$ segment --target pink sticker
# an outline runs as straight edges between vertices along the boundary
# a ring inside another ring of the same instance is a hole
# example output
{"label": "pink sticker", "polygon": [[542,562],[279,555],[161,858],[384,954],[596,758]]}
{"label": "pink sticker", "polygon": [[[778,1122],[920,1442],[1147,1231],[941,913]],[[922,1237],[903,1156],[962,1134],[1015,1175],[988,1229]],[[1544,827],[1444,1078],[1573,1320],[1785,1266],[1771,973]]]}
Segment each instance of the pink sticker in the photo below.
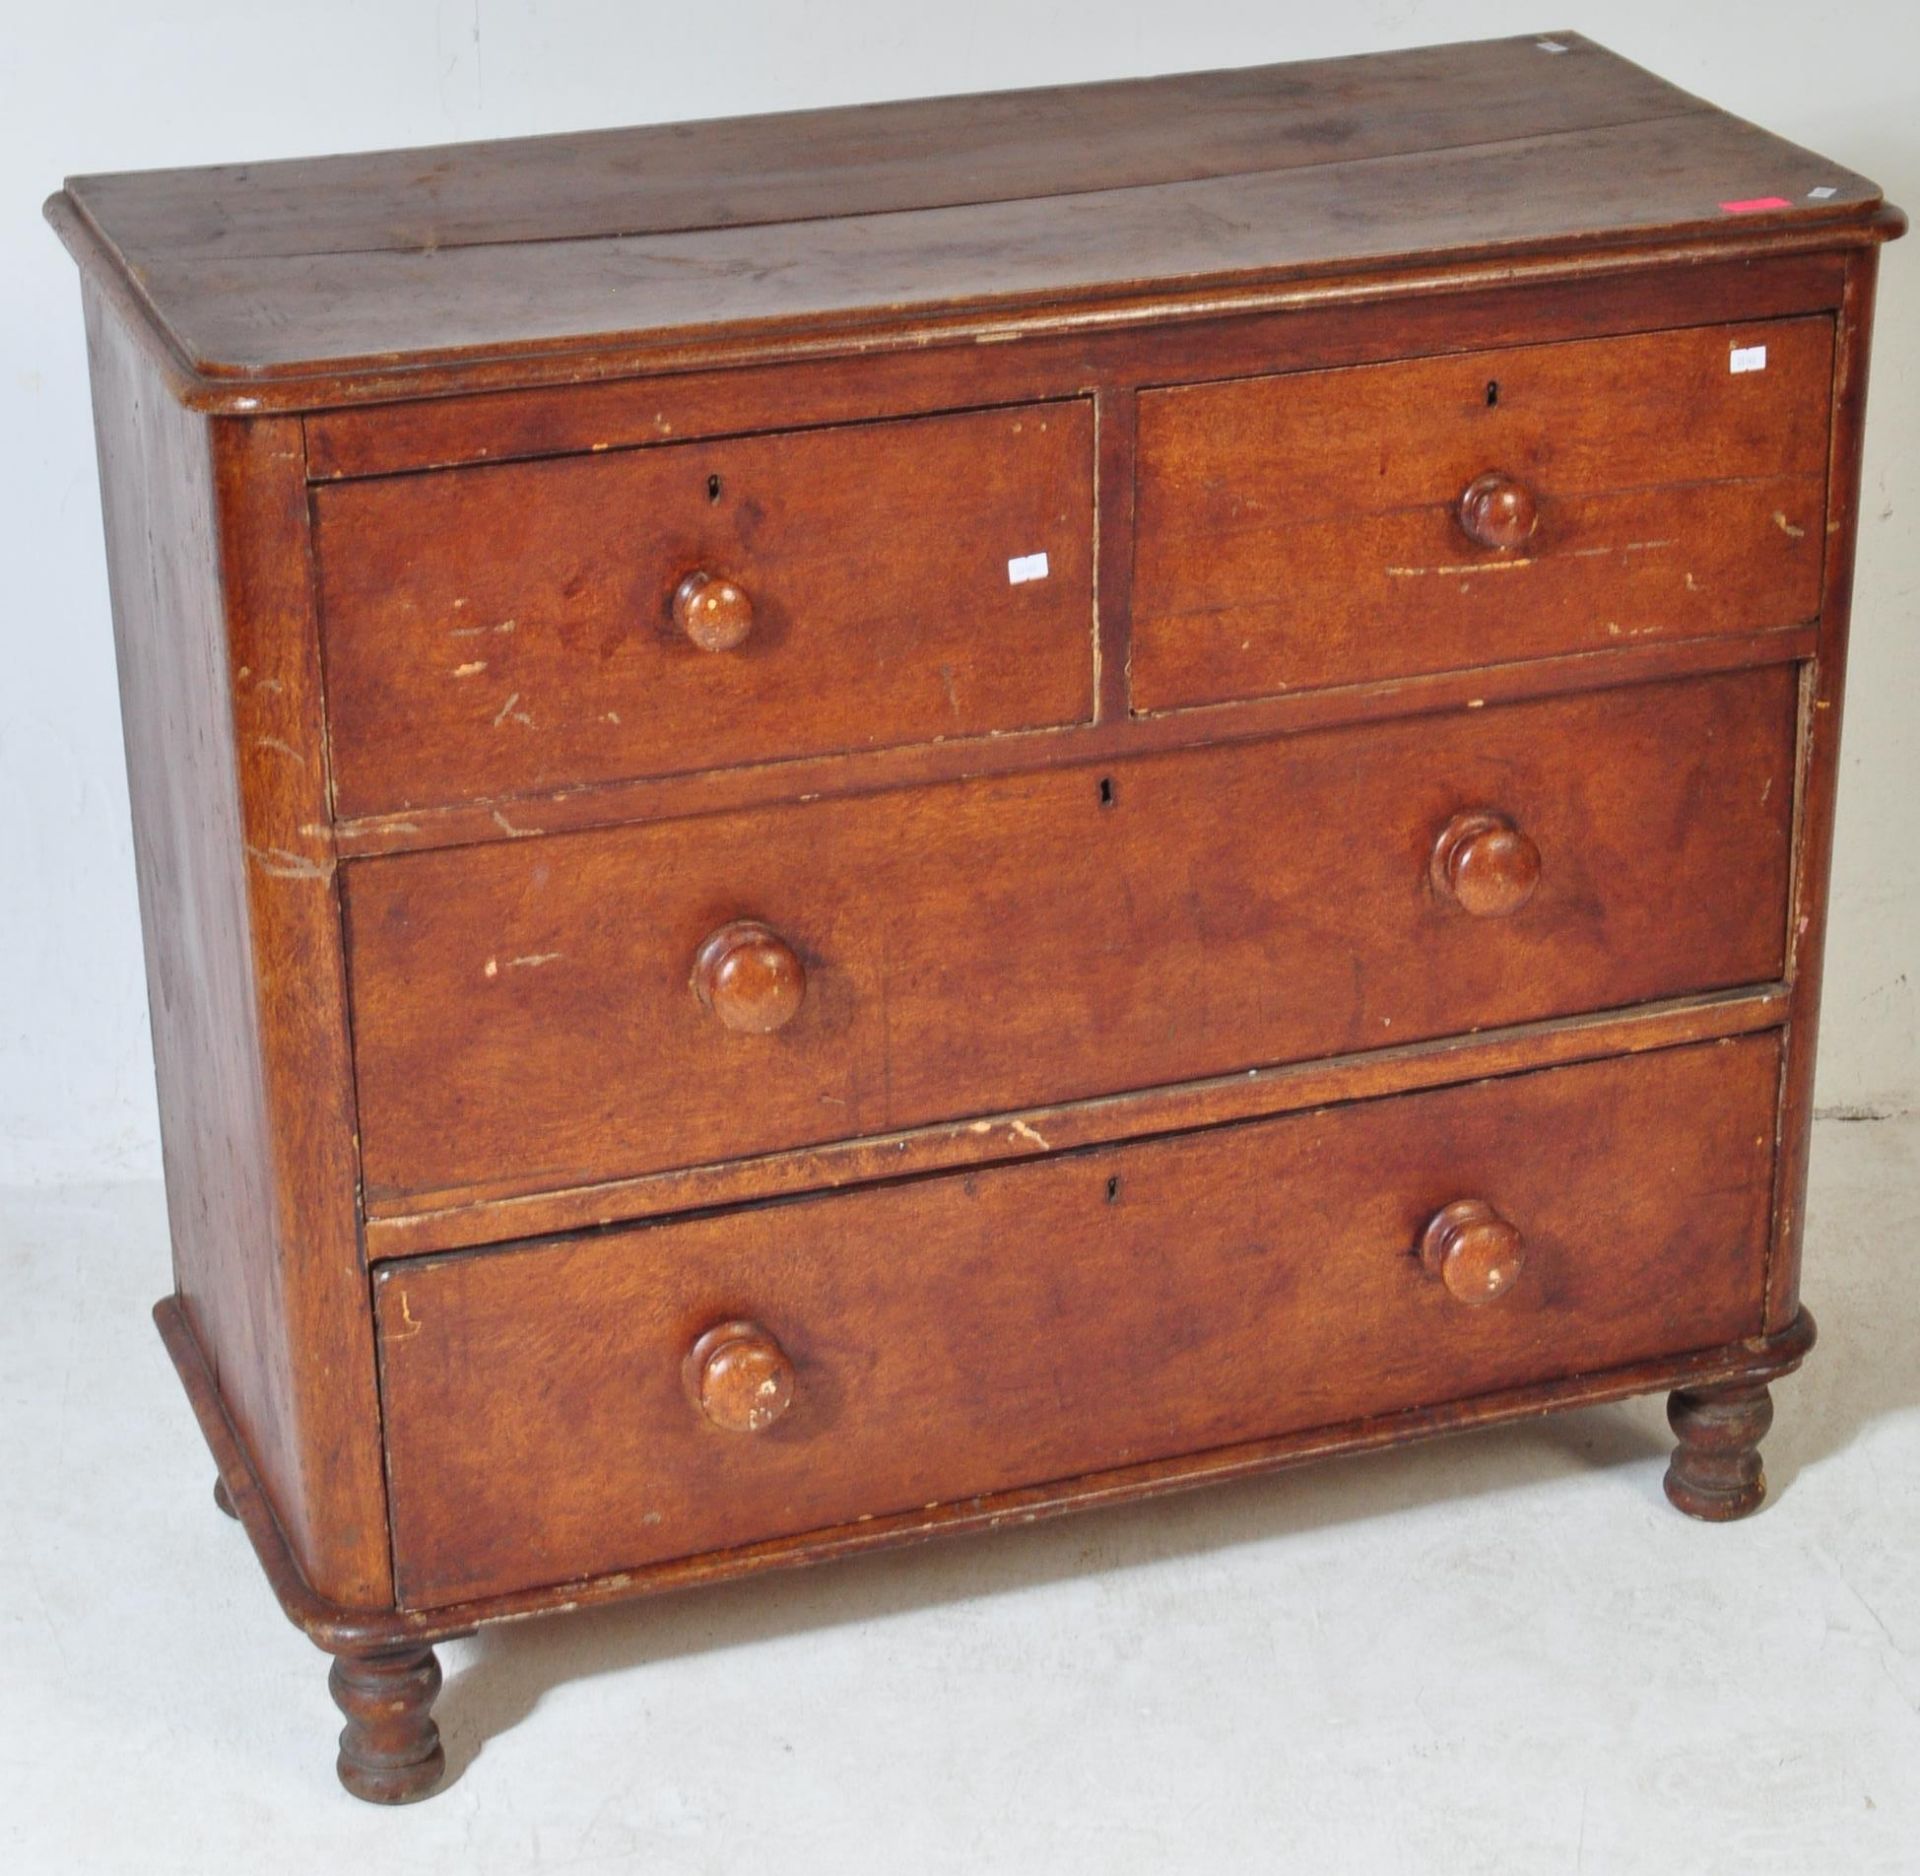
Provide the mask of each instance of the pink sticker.
{"label": "pink sticker", "polygon": [[1755,198],[1722,202],[1718,205],[1723,213],[1738,215],[1789,208],[1793,204],[1787,199],[1776,195]]}

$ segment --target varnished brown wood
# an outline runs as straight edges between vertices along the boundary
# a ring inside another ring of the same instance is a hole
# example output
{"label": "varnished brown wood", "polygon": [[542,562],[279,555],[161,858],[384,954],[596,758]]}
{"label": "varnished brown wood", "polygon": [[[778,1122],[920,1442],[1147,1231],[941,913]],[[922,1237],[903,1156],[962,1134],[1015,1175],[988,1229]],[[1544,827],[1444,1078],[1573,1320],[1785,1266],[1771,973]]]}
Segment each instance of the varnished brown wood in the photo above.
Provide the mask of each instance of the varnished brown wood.
{"label": "varnished brown wood", "polygon": [[1772,985],[1502,1029],[1081,1101],[1000,1114],[706,1166],[685,1167],[610,1183],[428,1211],[391,1211],[366,1220],[367,1249],[372,1258],[407,1256],[783,1196],[966,1166],[991,1166],[1098,1143],[1140,1138],[1556,1065],[1755,1033],[1783,1023],[1788,999],[1784,986]]}
{"label": "varnished brown wood", "polygon": [[553,791],[511,801],[371,816],[335,823],[335,846],[342,859],[503,841],[648,820],[684,818],[773,803],[871,794],[907,785],[1016,773],[1023,770],[1296,734],[1348,723],[1449,714],[1502,702],[1571,694],[1674,677],[1798,663],[1812,654],[1818,633],[1806,626],[1736,638],[1649,641],[1593,652],[1321,690],[1071,728],[915,745],[834,757],[798,759]]}
{"label": "varnished brown wood", "polygon": [[1878,254],[1851,260],[1836,355],[1825,568],[1818,647],[1802,676],[1802,752],[1790,941],[1793,1042],[1784,1079],[1776,1181],[1775,1228],[1769,1271],[1769,1324],[1790,1321],[1799,1304],[1807,1183],[1814,1113],[1814,1077],[1828,915],[1848,637],[1861,506],[1861,454]]}
{"label": "varnished brown wood", "polygon": [[430,1708],[442,1685],[441,1669],[431,1646],[411,1645],[396,1648],[339,1654],[329,1673],[329,1692],[347,1720],[340,1736],[337,1770],[341,1784],[354,1796],[373,1803],[397,1805],[430,1796],[445,1774],[445,1756]]}
{"label": "varnished brown wood", "polygon": [[733,581],[699,569],[686,575],[674,589],[671,606],[674,622],[699,648],[712,652],[732,651],[742,645],[752,630],[754,614],[750,596]]}
{"label": "varnished brown wood", "polygon": [[1456,814],[1443,829],[1433,851],[1430,870],[1435,887],[1475,917],[1506,917],[1516,913],[1528,903],[1540,882],[1541,856],[1533,841],[1506,816],[1493,810],[1475,809]]}
{"label": "varnished brown wood", "polygon": [[463,1638],[481,1624],[571,1611],[950,1536],[969,1535],[1259,1475],[1340,1455],[1399,1446],[1469,1429],[1681,1387],[1773,1380],[1796,1369],[1816,1342],[1816,1324],[1805,1309],[1783,1332],[1524,1386],[1302,1433],[1252,1441],[959,1502],[938,1504],[791,1539],[780,1539],[434,1609],[353,1610],[330,1603],[307,1585],[251,1478],[247,1461],[176,1297],[156,1304],[154,1317],[212,1453],[233,1485],[236,1506],[273,1592],[291,1622],[323,1649],[342,1651]]}
{"label": "varnished brown wood", "polygon": [[[387,812],[644,775],[1083,722],[1093,715],[1093,436],[1086,403],[1068,403],[431,474],[321,488],[314,497],[335,801],[343,813]],[[722,653],[695,643],[675,609],[688,572],[708,570],[750,595],[751,629]],[[1008,562],[1044,555],[1045,576],[1013,582]]]}
{"label": "varnished brown wood", "polygon": [[[462,1600],[1097,1470],[1609,1366],[1758,1332],[1779,1048],[1765,1036],[1336,1109],[1194,1136],[530,1247],[384,1266],[376,1278],[400,1597],[415,1606]],[[795,1374],[792,1409],[754,1438],[717,1442],[683,1393],[682,1357],[723,1299],[737,1299],[788,1351]],[[1418,1245],[1431,1213],[1463,1190],[1484,1194],[1526,1234],[1531,1254],[1498,1304],[1465,1310],[1423,1270]],[[579,1434],[617,1424],[618,1439]]]}
{"label": "varnished brown wood", "polygon": [[[834,359],[502,392],[483,398],[420,397],[403,403],[315,412],[306,421],[310,475],[332,480],[465,464],[671,444],[676,441],[861,420],[876,410],[922,415],[956,406],[1021,403],[1087,393],[1105,382],[1159,384],[1479,350],[1489,347],[1838,311],[1843,298],[1847,258],[1835,252],[1791,252],[1730,262],[1707,250],[1665,267],[1587,267],[1574,279],[1531,280],[1523,267],[1488,285],[1469,270],[1423,277],[1416,292],[1271,313],[1246,312],[970,347],[963,358],[965,397],[957,399],[952,349],[927,345],[902,354],[877,347]],[[1102,445],[1113,440],[1112,410],[1102,411]],[[1115,516],[1102,500],[1103,547]],[[1129,501],[1124,472],[1111,498]],[[1114,466],[1129,468],[1131,445]],[[1102,592],[1114,584],[1103,568]]]}
{"label": "varnished brown wood", "polygon": [[[1819,609],[1833,324],[1820,318],[1670,332],[1156,391],[1142,396],[1133,645],[1133,707],[1151,711],[1615,644],[1653,635],[1743,632],[1807,622]],[[1538,504],[1535,527],[1503,526],[1484,548],[1463,536],[1462,490],[1496,467]],[[1733,351],[1765,347],[1765,370],[1731,372]]]}
{"label": "varnished brown wood", "polygon": [[354,1125],[315,639],[309,597],[299,424],[217,425],[174,407],[113,311],[89,291],[87,317],[106,530],[176,1283],[303,1568],[320,1591],[346,1604],[377,1604],[389,1594],[380,1440],[355,1200]]}
{"label": "varnished brown wood", "polygon": [[1759,1447],[1774,1419],[1769,1390],[1765,1384],[1747,1383],[1727,1387],[1677,1390],[1670,1397],[1667,1415],[1679,1441],[1664,1479],[1665,1494],[1675,1506],[1692,1517],[1717,1523],[1742,1518],[1757,1509],[1766,1497],[1766,1482]]}
{"label": "varnished brown wood", "polygon": [[[1832,236],[1873,216],[1881,198],[1866,180],[1725,116],[1576,37],[1556,56],[1526,37],[1321,66],[1222,73],[1093,93],[1012,94],[899,108],[883,131],[859,118],[853,166],[869,196],[841,196],[850,165],[832,149],[839,125],[801,118],[711,127],[649,193],[634,192],[667,132],[231,170],[74,179],[54,211],[80,253],[132,281],[182,376],[256,402],[280,382],[391,397],[428,360],[465,367],[435,386],[475,388],[510,355],[523,379],[530,354],[660,367],[691,334],[774,348],[829,337],[845,349],[865,330],[908,319],[1004,319],[1036,308],[1112,310],[1116,287],[1218,292],[1441,256],[1459,264],[1516,251],[1557,256],[1723,231],[1730,198],[1782,205],[1742,220],[1745,234]],[[750,188],[757,206],[729,210],[738,171],[773,152],[795,171],[791,191]],[[1008,179],[997,188],[968,151],[1000,141],[1009,115],[1023,127]],[[563,240],[528,237],[530,207],[580,201],[588,212]],[[347,225],[386,224],[384,238],[334,234],[351,178]],[[1211,160],[1204,125],[1239,122]],[[228,245],[235,221],[272,234]]]}
{"label": "varnished brown wood", "polygon": [[681,1367],[688,1397],[708,1423],[725,1433],[758,1434],[773,1426],[792,1404],[795,1379],[793,1364],[775,1336],[755,1322],[734,1319],[706,1330],[694,1343]]}
{"label": "varnished brown wood", "polygon": [[180,1293],[156,1311],[239,1517],[289,1615],[341,1661],[343,1779],[376,1800],[419,1795],[439,1777],[431,1642],[499,1620],[1097,1504],[1647,1388],[1676,1388],[1675,1502],[1729,1516],[1757,1501],[1766,1386],[1807,1352],[1798,1252],[1874,248],[1904,225],[1873,188],[1567,36],[1323,65],[433,153],[78,183],[48,211],[86,269]]}
{"label": "varnished brown wood", "polygon": [[[1500,471],[1489,471],[1473,478],[1459,499],[1458,514],[1463,530],[1475,545],[1494,550],[1518,549],[1530,540],[1538,526],[1538,506],[1527,484]],[[1497,393],[1498,380],[1489,380],[1489,400]]]}
{"label": "varnished brown wood", "polygon": [[1473,1306],[1490,1303],[1508,1292],[1522,1271],[1527,1253],[1522,1233],[1483,1199],[1469,1198],[1448,1203],[1429,1220],[1420,1240],[1420,1257],[1429,1274],[1442,1282],[1456,1301]]}
{"label": "varnished brown wood", "polygon": [[725,1028],[738,1034],[763,1035],[783,1028],[798,1015],[805,999],[805,969],[790,945],[768,926],[758,920],[740,919],[721,926],[703,941],[692,964],[691,985],[702,1006]]}
{"label": "varnished brown wood", "polygon": [[[1790,673],[1773,670],[1394,724],[876,797],[351,864],[347,879],[364,1172],[371,1205],[414,1210],[643,1173],[1567,1013],[1775,978],[1781,965],[1796,715]],[[805,965],[806,1003],[776,1036],[730,1036],[687,990],[688,962],[713,928],[739,916],[769,924]],[[1522,912],[1474,920],[1428,887],[1431,847],[1454,814],[1492,798],[1526,826],[1543,856],[1540,888]]]}

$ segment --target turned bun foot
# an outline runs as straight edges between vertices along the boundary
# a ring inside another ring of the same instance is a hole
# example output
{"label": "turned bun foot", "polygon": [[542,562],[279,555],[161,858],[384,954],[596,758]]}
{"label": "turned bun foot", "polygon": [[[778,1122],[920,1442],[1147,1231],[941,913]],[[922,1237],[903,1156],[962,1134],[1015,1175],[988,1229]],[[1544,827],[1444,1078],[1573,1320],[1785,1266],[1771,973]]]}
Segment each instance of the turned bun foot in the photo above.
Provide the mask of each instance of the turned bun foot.
{"label": "turned bun foot", "polygon": [[1759,1445],[1772,1424],[1773,1409],[1768,1388],[1763,1383],[1675,1391],[1669,1399],[1668,1418],[1678,1442],[1663,1483],[1669,1500],[1684,1513],[1706,1521],[1730,1521],[1750,1514],[1765,1500],[1766,1485]]}
{"label": "turned bun foot", "polygon": [[445,1759],[431,1707],[441,1685],[441,1670],[431,1647],[415,1647],[335,1657],[329,1677],[330,1693],[347,1720],[341,1734],[337,1768],[340,1781],[350,1794],[372,1803],[401,1804],[429,1796],[444,1775]]}
{"label": "turned bun foot", "polygon": [[212,1496],[216,1507],[229,1518],[238,1519],[238,1514],[225,1485],[223,1477],[216,1475]]}

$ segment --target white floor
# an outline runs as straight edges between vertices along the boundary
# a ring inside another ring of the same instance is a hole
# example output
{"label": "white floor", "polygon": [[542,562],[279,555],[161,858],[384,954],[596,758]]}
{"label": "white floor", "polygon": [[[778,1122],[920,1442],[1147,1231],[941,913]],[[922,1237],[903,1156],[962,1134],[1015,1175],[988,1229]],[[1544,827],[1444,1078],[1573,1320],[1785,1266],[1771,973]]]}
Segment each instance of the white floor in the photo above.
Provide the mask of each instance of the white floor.
{"label": "white floor", "polygon": [[1824,1333],[1805,1374],[1781,1386],[1768,1460],[1775,1501],[1749,1523],[1712,1529],[1679,1518],[1659,1493],[1667,1441],[1659,1402],[1636,1403],[1072,1522],[489,1634],[445,1650],[450,1786],[426,1805],[384,1813],[336,1788],[323,1662],[277,1613],[240,1532],[210,1505],[211,1466],[145,1312],[165,1283],[164,1221],[156,1188],[16,1193],[0,1198],[7,1312],[0,1326],[0,1610],[0,1868],[27,1876],[340,1872],[1032,1872],[1313,1871],[1469,1872],[1916,1872],[1920,1852],[1920,1120],[1821,1126],[1807,1291]]}

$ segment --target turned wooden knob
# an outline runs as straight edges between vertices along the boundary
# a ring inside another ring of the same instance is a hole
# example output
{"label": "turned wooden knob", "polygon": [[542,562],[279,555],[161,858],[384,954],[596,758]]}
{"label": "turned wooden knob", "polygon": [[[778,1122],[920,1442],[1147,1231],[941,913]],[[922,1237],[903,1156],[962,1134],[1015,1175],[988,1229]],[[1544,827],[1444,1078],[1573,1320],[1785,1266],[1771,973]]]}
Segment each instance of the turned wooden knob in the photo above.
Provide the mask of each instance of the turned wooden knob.
{"label": "turned wooden knob", "polygon": [[1421,1261],[1429,1273],[1439,1278],[1457,1301],[1472,1305],[1488,1303],[1504,1293],[1517,1278],[1524,1263],[1524,1243],[1520,1232],[1482,1199],[1465,1199],[1449,1204],[1429,1221],[1420,1244]]}
{"label": "turned wooden knob", "polygon": [[759,1433],[774,1425],[792,1403],[794,1367],[774,1335],[751,1320],[731,1320],[709,1329],[695,1342],[686,1359],[682,1375],[690,1399],[712,1426],[731,1433]]}
{"label": "turned wooden knob", "polygon": [[1533,534],[1539,520],[1534,496],[1524,484],[1503,472],[1493,471],[1474,478],[1460,497],[1457,512],[1462,530],[1479,546],[1490,549],[1511,549],[1523,545]]}
{"label": "turned wooden knob", "polygon": [[697,951],[691,981],[697,997],[728,1030],[762,1035],[780,1029],[797,1014],[805,998],[805,970],[791,946],[768,926],[754,919],[732,921],[710,934]]}
{"label": "turned wooden knob", "polygon": [[1521,909],[1531,898],[1539,882],[1542,862],[1538,847],[1507,816],[1490,810],[1470,810],[1455,815],[1442,831],[1432,853],[1431,874],[1435,887],[1475,917],[1505,917]]}
{"label": "turned wooden knob", "polygon": [[745,590],[732,581],[697,570],[684,576],[672,596],[672,615],[677,626],[701,649],[718,652],[734,649],[748,637],[754,622],[753,604]]}

